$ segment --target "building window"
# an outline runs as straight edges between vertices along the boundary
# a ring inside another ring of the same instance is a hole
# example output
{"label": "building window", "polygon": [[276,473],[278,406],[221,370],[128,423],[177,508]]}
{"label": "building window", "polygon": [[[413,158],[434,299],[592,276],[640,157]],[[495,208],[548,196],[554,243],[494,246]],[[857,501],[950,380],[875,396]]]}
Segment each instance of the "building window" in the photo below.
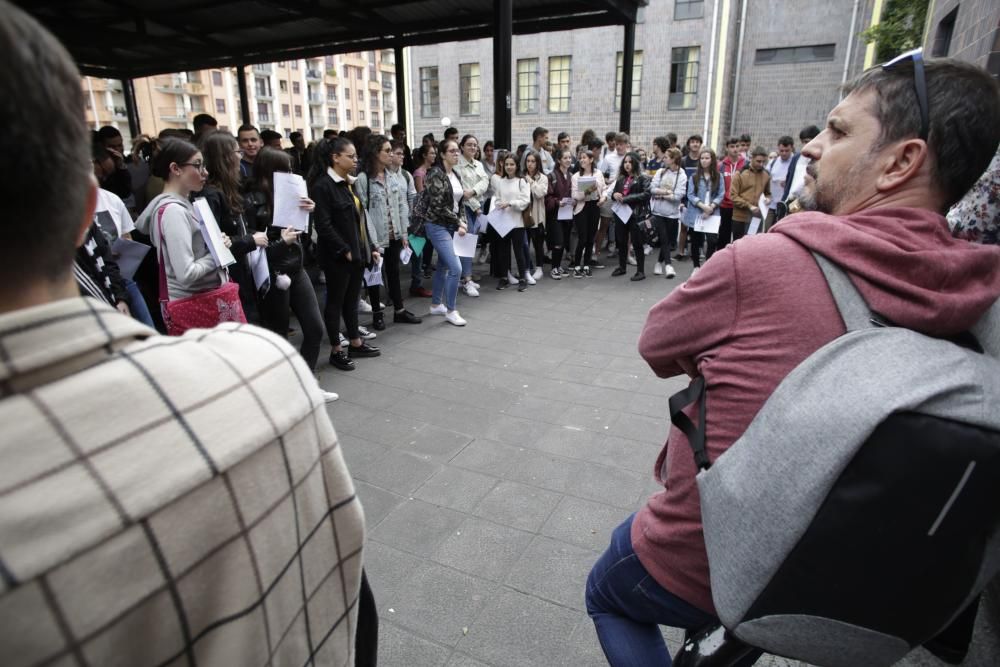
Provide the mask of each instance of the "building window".
{"label": "building window", "polygon": [[760,49],[756,50],[755,64],[761,65],[772,64],[804,63],[833,60],[835,55],[835,44],[830,44],[767,49]]}
{"label": "building window", "polygon": [[[641,84],[643,55],[643,51],[635,51],[633,57],[631,111],[638,111],[640,107]],[[623,52],[617,52],[616,69],[616,79],[614,101],[614,110],[619,112],[621,105],[621,96],[623,73]]]}
{"label": "building window", "polygon": [[280,68],[285,68],[286,66],[286,62],[284,61],[280,61],[282,62],[278,62],[277,65]]}
{"label": "building window", "polygon": [[218,71],[213,71],[211,73],[213,85],[219,87],[223,86],[222,72]]}
{"label": "building window", "polygon": [[363,89],[358,89],[357,92],[357,98],[359,103],[363,104],[365,100],[365,93]]}
{"label": "building window", "polygon": [[294,81],[292,83],[292,92],[295,94],[300,94],[300,82]]}
{"label": "building window", "polygon": [[675,5],[674,20],[681,20],[699,18],[703,17],[704,13],[704,4],[703,0],[675,0]]}
{"label": "building window", "polygon": [[257,113],[259,122],[264,123],[269,123],[270,121],[269,107],[267,103],[257,103]]}
{"label": "building window", "polygon": [[328,86],[327,93],[327,99],[329,104],[338,104],[337,87],[335,86]]}
{"label": "building window", "polygon": [[352,122],[352,113],[350,109],[346,109],[345,112],[345,119],[348,123]]}
{"label": "building window", "polygon": [[460,72],[460,115],[480,115],[481,92],[480,63],[466,63],[459,65]]}
{"label": "building window", "polygon": [[381,128],[380,119],[380,114],[373,111],[371,114],[371,124],[373,128]]}
{"label": "building window", "polygon": [[361,109],[358,113],[358,117],[359,121],[363,123],[365,120],[365,111]]}
{"label": "building window", "polygon": [[699,47],[680,47],[671,49],[671,72],[668,105],[669,109],[689,109],[695,107],[697,94]]}
{"label": "building window", "polygon": [[951,44],[959,8],[955,7],[952,11],[941,20],[936,31],[931,54],[934,57],[947,57],[950,51]]}
{"label": "building window", "polygon": [[216,98],[215,102],[216,108],[216,112],[221,114],[226,112],[226,105],[224,99]]}
{"label": "building window", "polygon": [[571,66],[571,56],[557,56],[549,58],[548,99],[548,112],[553,113],[568,113],[570,100]]}
{"label": "building window", "polygon": [[300,118],[302,117],[302,106],[300,105],[294,105],[294,107],[295,117]]}
{"label": "building window", "polygon": [[333,55],[326,55],[325,58],[325,65],[328,70],[331,70],[335,68],[335,61]]}
{"label": "building window", "polygon": [[281,105],[282,115],[284,117],[289,117],[290,115],[290,106],[287,104],[283,104]]}
{"label": "building window", "polygon": [[521,59],[517,61],[517,113],[538,113],[539,83],[539,60],[535,59]]}
{"label": "building window", "polygon": [[280,92],[287,93],[288,89],[288,82],[285,80],[279,80],[279,86]]}
{"label": "building window", "polygon": [[256,95],[262,97],[267,97],[271,96],[270,80],[266,78],[255,78],[255,87]]}
{"label": "building window", "polygon": [[420,67],[420,76],[421,110],[421,117],[437,117],[440,113],[438,67]]}
{"label": "building window", "polygon": [[295,70],[299,69],[299,62],[298,60],[294,60],[292,61],[291,62],[291,69]]}
{"label": "building window", "polygon": [[338,113],[336,109],[328,109],[328,120],[329,124],[335,126],[339,124]]}

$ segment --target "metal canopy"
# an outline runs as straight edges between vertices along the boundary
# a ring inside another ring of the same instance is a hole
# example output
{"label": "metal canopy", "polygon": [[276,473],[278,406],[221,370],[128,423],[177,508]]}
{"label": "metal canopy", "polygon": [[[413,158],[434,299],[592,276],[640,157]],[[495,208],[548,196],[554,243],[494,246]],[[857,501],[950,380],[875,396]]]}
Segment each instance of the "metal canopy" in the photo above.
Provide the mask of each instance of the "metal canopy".
{"label": "metal canopy", "polygon": [[[109,78],[128,79],[166,73],[315,57],[324,55],[494,37],[494,1],[474,0],[215,0],[80,0],[72,2],[57,0],[17,0],[17,4],[37,18],[68,48],[82,73]],[[649,0],[512,0],[513,35],[635,23],[639,7]]]}

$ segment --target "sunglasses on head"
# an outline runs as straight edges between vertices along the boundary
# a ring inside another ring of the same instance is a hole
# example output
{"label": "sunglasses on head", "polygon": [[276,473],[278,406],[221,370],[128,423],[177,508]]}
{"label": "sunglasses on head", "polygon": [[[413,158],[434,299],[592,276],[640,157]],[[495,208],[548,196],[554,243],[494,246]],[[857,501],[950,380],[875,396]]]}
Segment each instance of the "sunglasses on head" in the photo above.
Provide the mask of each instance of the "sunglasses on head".
{"label": "sunglasses on head", "polygon": [[922,48],[917,48],[900,55],[881,65],[882,71],[890,71],[899,64],[912,59],[914,83],[917,98],[921,116],[921,127],[919,137],[927,142],[929,131],[929,114],[927,92],[927,86],[924,68],[924,62],[922,54]]}

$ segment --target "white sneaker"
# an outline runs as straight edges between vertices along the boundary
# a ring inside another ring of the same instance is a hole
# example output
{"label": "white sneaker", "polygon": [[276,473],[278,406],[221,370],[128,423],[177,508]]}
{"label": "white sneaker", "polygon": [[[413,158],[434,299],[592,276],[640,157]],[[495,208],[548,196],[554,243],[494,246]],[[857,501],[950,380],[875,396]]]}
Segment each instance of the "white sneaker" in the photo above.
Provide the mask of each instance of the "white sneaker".
{"label": "white sneaker", "polygon": [[371,340],[376,338],[377,334],[373,332],[362,326],[358,326],[359,337],[364,340]]}
{"label": "white sneaker", "polygon": [[[536,267],[531,277],[537,280],[543,277],[543,269],[540,267]],[[535,283],[529,282],[529,284],[533,284]]]}
{"label": "white sneaker", "polygon": [[445,317],[446,321],[456,326],[465,326],[467,322],[460,316],[457,310],[453,310],[445,313]]}
{"label": "white sneaker", "polygon": [[481,285],[473,280],[470,279],[465,282],[478,290],[481,289]]}
{"label": "white sneaker", "polygon": [[434,305],[432,304],[430,308],[429,315],[446,315],[448,311],[444,304],[438,304]]}
{"label": "white sneaker", "polygon": [[657,275],[662,275],[663,273],[663,264],[660,262],[656,262],[654,268],[654,274]]}
{"label": "white sneaker", "polygon": [[371,305],[367,301],[363,300],[359,300],[358,307],[358,313],[371,313],[373,309]]}
{"label": "white sneaker", "polygon": [[520,282],[519,281],[513,274],[513,273],[509,271],[508,274],[508,283],[511,285],[516,285]]}
{"label": "white sneaker", "polygon": [[338,332],[340,346],[343,347],[349,344],[349,340],[345,337],[343,333]]}
{"label": "white sneaker", "polygon": [[671,279],[675,277],[676,273],[672,265],[667,264],[664,270],[664,274],[667,279]]}
{"label": "white sneaker", "polygon": [[525,278],[528,285],[536,285],[536,279],[533,274],[529,272],[525,272]]}
{"label": "white sneaker", "polygon": [[321,390],[325,402],[328,403],[336,401],[339,399],[338,393]]}
{"label": "white sneaker", "polygon": [[637,264],[635,257],[630,254],[627,259],[627,261],[629,265],[636,266]]}
{"label": "white sneaker", "polygon": [[463,293],[471,297],[479,297],[480,295],[478,290],[471,281],[470,281],[463,284],[462,289]]}

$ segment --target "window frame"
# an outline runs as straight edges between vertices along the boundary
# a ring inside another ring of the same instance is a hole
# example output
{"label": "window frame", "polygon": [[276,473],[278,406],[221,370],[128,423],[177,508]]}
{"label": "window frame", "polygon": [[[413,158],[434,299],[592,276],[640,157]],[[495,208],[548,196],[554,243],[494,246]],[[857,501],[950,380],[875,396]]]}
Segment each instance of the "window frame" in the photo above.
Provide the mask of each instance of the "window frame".
{"label": "window frame", "polygon": [[[482,91],[481,80],[481,67],[479,62],[459,63],[460,103],[460,116],[481,116],[481,95]],[[464,68],[469,68],[467,72]]]}
{"label": "window frame", "polygon": [[440,116],[440,86],[439,69],[437,65],[420,67],[418,72],[420,84],[420,112],[421,118],[435,118]]}
{"label": "window frame", "polygon": [[[675,0],[673,19],[675,21],[691,20],[704,18],[704,0]],[[682,12],[680,10],[681,7],[687,8]],[[693,12],[700,8],[697,14]],[[683,13],[683,16],[679,15]]]}
{"label": "window frame", "polygon": [[[549,114],[570,114],[570,109],[572,90],[572,55],[566,55],[552,56],[548,57],[548,90],[547,109]],[[562,64],[565,60],[565,66],[558,69],[553,69],[553,65]],[[553,108],[553,101],[559,101],[558,108]],[[561,94],[553,95],[554,90]],[[557,74],[559,81],[555,80]]]}
{"label": "window frame", "polygon": [[[641,96],[641,87],[643,63],[643,50],[635,50],[633,53],[633,81],[631,105],[631,112],[636,112],[640,111]],[[619,50],[616,54],[616,78],[615,91],[613,103],[613,109],[617,112],[621,110],[621,93],[624,65],[624,52]]]}
{"label": "window frame", "polygon": [[[701,46],[687,46],[671,47],[670,76],[668,83],[668,110],[674,110],[697,109],[698,87],[698,80],[700,76],[700,66]],[[687,71],[683,77],[684,82],[693,82],[693,90],[675,90],[676,67],[679,63],[689,66],[694,63],[694,76]],[[686,60],[678,62],[675,58],[675,54],[682,50],[686,52]],[[682,96],[685,101],[689,95],[691,99],[690,103],[674,101],[680,99],[674,96]],[[691,51],[696,49],[695,58],[691,59]]]}
{"label": "window frame", "polygon": [[[539,98],[540,94],[540,68],[539,58],[522,58],[516,61],[517,93],[515,108],[517,115],[538,114],[540,110]],[[522,64],[535,66],[533,70],[528,69],[522,70]],[[528,77],[534,75],[533,84],[527,77],[522,81],[522,76]],[[531,93],[533,89],[534,97],[528,97],[524,93]]]}
{"label": "window frame", "polygon": [[[758,66],[800,64],[836,61],[836,43],[828,43],[826,44],[815,44],[786,47],[762,48],[755,50],[754,65]],[[816,49],[829,50],[829,55],[817,55]],[[761,59],[762,54],[772,54],[771,58]]]}

